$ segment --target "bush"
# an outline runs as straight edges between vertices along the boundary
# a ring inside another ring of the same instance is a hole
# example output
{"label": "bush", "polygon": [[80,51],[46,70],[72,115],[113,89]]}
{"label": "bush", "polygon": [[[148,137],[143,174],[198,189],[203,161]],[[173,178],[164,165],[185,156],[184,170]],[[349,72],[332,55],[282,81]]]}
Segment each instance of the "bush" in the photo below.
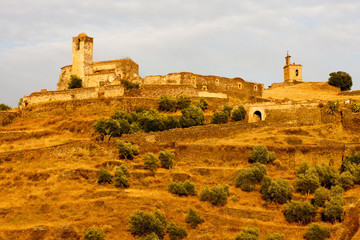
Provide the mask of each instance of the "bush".
{"label": "bush", "polygon": [[191,105],[190,107],[186,108],[181,111],[182,115],[180,118],[180,124],[182,128],[190,127],[192,126],[203,125],[204,123],[204,115],[203,111],[199,108],[195,106]]}
{"label": "bush", "polygon": [[99,119],[93,126],[95,132],[97,132],[101,134],[103,138],[108,135],[109,135],[109,142],[112,136],[113,137],[121,137],[123,133],[124,134],[128,133],[130,130],[130,125],[126,120],[122,119],[118,120],[110,119],[106,120],[102,119]]}
{"label": "bush", "polygon": [[134,89],[138,89],[140,88],[139,84],[128,80],[121,80],[121,84],[123,85],[126,90]]}
{"label": "bush", "polygon": [[244,107],[244,106],[240,105],[242,106],[238,106],[233,112],[231,117],[233,121],[240,121],[244,119],[245,119],[246,115],[246,111]]}
{"label": "bush", "polygon": [[169,184],[168,187],[168,191],[174,194],[176,194],[180,196],[196,195],[195,185],[188,180],[184,181],[186,182],[175,181]]}
{"label": "bush", "polygon": [[314,223],[309,225],[304,235],[304,238],[308,240],[323,240],[330,237],[330,228],[325,224]]}
{"label": "bush", "polygon": [[354,102],[356,103],[352,103],[351,106],[352,112],[358,113],[359,111],[360,113],[360,102]]}
{"label": "bush", "polygon": [[306,162],[304,162],[297,168],[296,175],[296,176],[300,174],[305,174],[306,171],[310,168]]}
{"label": "bush", "polygon": [[266,167],[265,165],[258,163],[254,163],[253,167],[244,169],[238,172],[236,179],[235,185],[236,187],[240,187],[243,191],[250,191],[254,190],[255,185],[259,184],[260,183],[267,172]]}
{"label": "bush", "polygon": [[238,240],[258,240],[259,236],[259,232],[258,228],[246,227],[247,228],[242,228],[241,232],[237,235],[235,239]]}
{"label": "bush", "polygon": [[330,191],[327,189],[323,187],[319,187],[319,188],[315,190],[313,201],[314,206],[319,207],[323,207],[326,200],[327,201],[330,197]]}
{"label": "bush", "polygon": [[102,230],[96,227],[92,227],[90,228],[85,232],[84,233],[84,240],[105,240],[105,238],[104,234]]}
{"label": "bush", "polygon": [[180,226],[178,226],[174,223],[172,222],[168,225],[167,230],[167,231],[169,235],[170,240],[179,240],[183,239],[187,237],[187,232],[185,228]]}
{"label": "bush", "polygon": [[158,109],[161,111],[175,112],[177,107],[177,103],[176,99],[174,99],[167,95],[162,95],[159,100],[158,103]]}
{"label": "bush", "polygon": [[148,235],[144,238],[142,239],[145,240],[159,240],[159,238],[153,231],[152,233]]}
{"label": "bush", "polygon": [[349,171],[345,171],[340,174],[339,183],[344,190],[346,190],[355,185],[356,176],[355,178]]}
{"label": "bush", "polygon": [[118,167],[115,172],[115,176],[114,183],[115,181],[115,186],[121,188],[128,188],[130,186],[128,178],[129,176],[130,175],[128,170],[124,164],[122,164],[119,169]]}
{"label": "bush", "polygon": [[317,173],[313,171],[309,170],[308,170],[303,174],[299,174],[296,176],[294,186],[296,191],[301,193],[302,194],[309,194],[315,192],[315,191],[320,185],[319,177]]}
{"label": "bush", "polygon": [[71,75],[70,77],[70,81],[68,85],[68,89],[82,88],[82,78],[81,80],[78,76],[74,75]]}
{"label": "bush", "polygon": [[7,111],[13,109],[11,107],[3,103],[1,103],[0,106],[0,111]]}
{"label": "bush", "polygon": [[269,152],[266,146],[260,145],[256,146],[255,146],[250,154],[249,161],[250,163],[254,163],[258,162],[264,164],[270,163],[271,162],[275,160],[275,155],[273,152]]}
{"label": "bush", "polygon": [[227,185],[216,185],[209,189],[208,187],[202,188],[202,190],[200,194],[200,200],[203,201],[208,201],[212,203],[214,205],[220,205],[222,206],[226,204],[227,203],[228,193],[229,195],[228,190],[229,186]]}
{"label": "bush", "polygon": [[319,165],[315,165],[314,168],[318,175],[321,186],[323,186],[327,188],[331,188],[333,186],[338,184],[339,178],[339,174],[335,169],[334,167],[324,164]]}
{"label": "bush", "polygon": [[143,112],[138,116],[138,122],[142,128],[144,132],[151,132],[162,131],[166,129],[165,126],[165,122],[166,120],[164,116],[157,111],[153,109],[149,109],[151,110]]}
{"label": "bush", "polygon": [[264,239],[267,240],[285,240],[285,238],[284,234],[274,233],[269,235]]}
{"label": "bush", "polygon": [[131,160],[132,160],[134,156],[139,155],[139,149],[137,145],[132,145],[134,144],[124,142],[122,141],[118,141],[117,144],[118,153],[119,153],[121,158],[125,158]]}
{"label": "bush", "polygon": [[129,225],[129,229],[133,236],[145,236],[154,233],[162,240],[165,234],[166,224],[165,217],[160,213],[157,210],[152,214],[137,210],[135,212],[130,215]]}
{"label": "bush", "polygon": [[128,121],[129,125],[130,124],[133,122],[133,116],[124,111],[115,111],[110,117],[110,119],[119,120],[123,119],[124,120]]}
{"label": "bush", "polygon": [[161,151],[159,154],[159,158],[161,167],[167,169],[171,169],[174,165],[175,154],[166,150],[165,151]]}
{"label": "bush", "polygon": [[100,169],[99,174],[97,181],[100,184],[107,183],[111,184],[113,182],[112,179],[112,175],[105,169]]}
{"label": "bush", "polygon": [[330,85],[338,87],[343,91],[350,90],[352,86],[352,78],[348,73],[340,71],[336,72],[333,72],[329,74],[330,78],[329,76],[328,82]]}
{"label": "bush", "polygon": [[341,197],[330,197],[330,199],[329,200],[325,202],[324,207],[322,213],[322,217],[323,221],[328,221],[332,223],[333,223],[336,221],[341,221],[341,215],[343,211],[343,208],[344,202],[341,195]]}
{"label": "bush", "polygon": [[144,167],[144,168],[149,170],[154,173],[155,173],[158,167],[158,159],[153,153],[149,152],[143,155]]}
{"label": "bush", "polygon": [[347,172],[351,173],[351,174],[354,178],[354,183],[359,184],[360,182],[360,164],[353,163],[349,162],[347,162],[342,165],[343,171],[343,172]]}
{"label": "bush", "polygon": [[164,122],[165,128],[167,130],[169,129],[180,128],[180,124],[179,117],[171,116],[167,116],[167,117]]}
{"label": "bush", "polygon": [[191,228],[195,229],[198,225],[204,222],[204,219],[200,217],[200,216],[196,211],[191,208],[190,208],[188,213],[185,218],[185,222],[189,224]]}
{"label": "bush", "polygon": [[310,202],[306,201],[290,201],[292,202],[286,204],[284,208],[284,214],[287,221],[292,222],[296,222],[304,224],[306,224],[312,221],[316,214],[316,207],[313,206]]}
{"label": "bush", "polygon": [[288,181],[280,178],[276,179],[278,180],[272,181],[270,177],[265,176],[262,182],[261,191],[261,193],[263,198],[268,201],[275,202],[282,204],[283,204],[292,199],[293,188],[289,183]]}
{"label": "bush", "polygon": [[200,101],[195,102],[194,105],[199,108],[203,111],[205,111],[207,109],[208,105],[207,101],[205,100],[206,99],[201,97],[199,100]]}
{"label": "bush", "polygon": [[229,118],[231,116],[231,112],[233,108],[230,106],[226,104],[223,106],[222,112],[228,113],[227,114]]}
{"label": "bush", "polygon": [[190,97],[186,94],[181,94],[176,97],[177,105],[177,109],[180,109],[181,110],[186,108],[190,106],[191,102],[191,101]]}
{"label": "bush", "polygon": [[339,106],[339,100],[333,100],[335,101],[331,101],[328,106],[327,113],[330,114],[334,115],[337,112],[339,112],[338,108]]}
{"label": "bush", "polygon": [[213,116],[211,120],[211,123],[214,124],[220,124],[227,123],[229,118],[229,116],[227,112],[221,111],[216,111]]}

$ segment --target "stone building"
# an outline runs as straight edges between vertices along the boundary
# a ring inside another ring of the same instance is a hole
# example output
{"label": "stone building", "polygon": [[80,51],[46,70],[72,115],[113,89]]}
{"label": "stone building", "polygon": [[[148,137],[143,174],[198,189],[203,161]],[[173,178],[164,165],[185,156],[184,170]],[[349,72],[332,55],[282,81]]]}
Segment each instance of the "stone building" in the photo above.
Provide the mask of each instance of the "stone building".
{"label": "stone building", "polygon": [[285,56],[286,61],[286,65],[284,67],[284,81],[285,83],[302,82],[302,65],[297,64],[293,63],[291,65],[290,60],[291,57],[288,53],[286,57]]}
{"label": "stone building", "polygon": [[119,85],[121,79],[126,79],[130,80],[135,79],[139,79],[139,67],[135,62],[130,59],[124,59],[108,61],[93,62],[93,38],[88,36],[84,33],[82,33],[72,39],[72,64],[61,68],[61,72],[57,86],[57,90],[66,90],[70,81],[70,76],[75,75],[83,80],[83,87],[98,87],[110,85]]}

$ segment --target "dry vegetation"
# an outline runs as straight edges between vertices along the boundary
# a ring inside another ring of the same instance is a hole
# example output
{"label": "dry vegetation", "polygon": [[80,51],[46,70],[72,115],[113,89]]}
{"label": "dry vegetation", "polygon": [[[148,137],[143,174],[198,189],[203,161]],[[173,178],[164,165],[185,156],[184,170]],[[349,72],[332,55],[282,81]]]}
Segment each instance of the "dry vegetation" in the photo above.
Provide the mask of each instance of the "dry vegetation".
{"label": "dry vegetation", "polygon": [[[131,135],[125,135],[120,139],[138,144],[140,148],[140,155],[131,160],[119,159],[116,147],[116,139],[110,142],[97,142],[91,126],[100,115],[89,115],[73,117],[61,116],[41,118],[19,118],[11,124],[0,128],[0,239],[82,239],[84,230],[92,226],[98,226],[104,230],[106,239],[135,239],[128,230],[129,215],[137,209],[150,212],[157,208],[165,213],[167,220],[173,221],[178,225],[186,226],[185,217],[190,208],[194,209],[206,220],[195,229],[187,228],[188,235],[187,239],[234,239],[242,227],[250,226],[260,228],[260,239],[264,239],[268,234],[276,232],[285,234],[285,239],[302,239],[306,226],[286,222],[282,212],[284,207],[279,204],[264,204],[259,191],[245,192],[234,186],[235,176],[237,171],[249,166],[248,157],[253,146],[260,144],[265,145],[276,154],[278,161],[268,165],[268,175],[273,178],[281,177],[293,182],[295,175],[293,170],[303,162],[314,163],[331,163],[340,167],[344,143],[359,143],[359,136],[354,133],[345,131],[340,125],[328,124],[313,126],[274,126],[262,124],[230,123],[224,125],[202,126],[185,129],[176,129],[154,133],[139,133]],[[230,184],[230,194],[226,206],[214,206],[208,202],[201,202],[197,196],[180,197],[167,191],[168,184],[173,180],[183,181],[187,179],[194,183],[199,194],[202,187],[218,184]],[[166,149],[176,153],[175,166],[172,170],[158,169],[154,176],[147,170],[143,169],[142,154],[150,150],[156,153]],[[112,173],[120,164],[125,164],[130,171],[130,188],[120,189],[108,184],[100,185],[96,180],[100,168],[105,168]],[[360,185],[344,193],[347,204],[356,202],[360,192]],[[341,223],[330,224],[333,239],[339,230]],[[280,88],[264,92],[268,94],[277,94]],[[301,194],[295,194],[294,199],[305,199]],[[283,99],[287,96],[276,95]],[[289,90],[287,94],[295,95]]]}

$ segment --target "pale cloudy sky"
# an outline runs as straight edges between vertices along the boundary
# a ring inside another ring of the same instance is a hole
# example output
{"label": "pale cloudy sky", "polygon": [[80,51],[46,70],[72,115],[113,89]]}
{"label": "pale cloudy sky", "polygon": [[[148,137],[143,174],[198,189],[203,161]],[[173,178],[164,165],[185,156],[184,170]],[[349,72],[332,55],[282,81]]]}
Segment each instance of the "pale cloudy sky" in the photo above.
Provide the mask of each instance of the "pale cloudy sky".
{"label": "pale cloudy sky", "polygon": [[94,61],[112,60],[130,57],[140,65],[140,76],[154,75],[185,71],[208,75],[215,75],[227,77],[241,77],[248,81],[261,82],[267,87],[274,82],[283,82],[283,66],[287,49],[292,57],[291,61],[303,65],[303,81],[327,81],[329,72],[340,71],[348,72],[353,78],[353,89],[360,89],[360,1],[356,0],[191,0],[60,0],[0,0],[0,102],[15,106],[20,98],[43,88],[55,91],[61,67],[71,64],[71,38],[83,32],[94,38]]}

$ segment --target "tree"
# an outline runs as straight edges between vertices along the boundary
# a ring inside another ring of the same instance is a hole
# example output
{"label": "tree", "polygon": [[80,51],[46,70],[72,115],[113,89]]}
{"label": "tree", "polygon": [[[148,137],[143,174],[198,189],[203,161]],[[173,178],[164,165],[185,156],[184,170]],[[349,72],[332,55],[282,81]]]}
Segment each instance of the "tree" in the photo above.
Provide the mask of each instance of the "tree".
{"label": "tree", "polygon": [[229,186],[227,185],[216,185],[209,189],[208,187],[202,188],[202,190],[200,194],[200,200],[203,201],[208,201],[212,203],[214,205],[220,205],[222,206],[226,204],[227,202],[228,194],[228,190]]}
{"label": "tree", "polygon": [[3,103],[1,103],[0,106],[0,111],[6,111],[11,110],[11,107]]}
{"label": "tree", "polygon": [[105,183],[109,183],[110,185],[113,181],[112,180],[112,175],[105,169],[100,169],[98,179],[98,183],[100,184]]}
{"label": "tree", "polygon": [[240,105],[242,106],[239,106],[232,112],[232,116],[231,117],[233,121],[240,121],[244,119],[245,119],[246,114],[246,110],[245,110],[244,106]]}
{"label": "tree", "polygon": [[157,238],[163,239],[164,235],[165,235],[166,223],[164,215],[157,211],[157,210],[153,213],[155,214],[148,213],[138,210],[135,211],[135,212],[130,215],[129,226],[130,231],[133,235],[138,236],[145,236],[154,233],[159,237]]}
{"label": "tree", "polygon": [[168,186],[168,191],[174,194],[176,194],[180,196],[196,195],[195,185],[188,180],[187,180],[184,182],[177,181],[171,182]]}
{"label": "tree", "polygon": [[205,98],[202,97],[198,100],[200,101],[195,102],[194,105],[198,107],[203,111],[205,111],[207,109],[208,105],[208,104]]}
{"label": "tree", "polygon": [[320,185],[319,177],[317,173],[313,171],[309,170],[308,170],[303,174],[298,174],[295,179],[295,185],[294,183],[295,189],[296,191],[301,193],[309,195],[309,194],[314,192]]}
{"label": "tree", "polygon": [[187,237],[187,232],[185,228],[180,226],[178,226],[173,222],[172,222],[168,225],[167,230],[167,231],[169,235],[170,240],[179,240],[183,239]]}
{"label": "tree", "polygon": [[130,186],[128,178],[130,175],[129,171],[125,165],[123,163],[120,167],[115,170],[115,177],[114,182],[116,187],[121,188],[127,188]]}
{"label": "tree", "polygon": [[101,134],[103,138],[108,135],[109,135],[108,141],[109,139],[109,142],[112,137],[121,137],[123,133],[124,134],[129,132],[130,130],[130,126],[128,122],[126,120],[122,119],[117,120],[111,119],[106,120],[104,119],[99,119],[93,126],[95,132],[97,132]]}
{"label": "tree", "polygon": [[254,146],[254,147],[251,153],[250,152],[249,162],[252,163],[258,162],[264,164],[274,161],[276,159],[275,156],[274,152],[272,152],[268,151],[267,147],[262,145],[256,145],[258,146]]}
{"label": "tree", "polygon": [[203,111],[199,108],[193,105],[189,106],[191,107],[186,108],[181,111],[182,115],[180,118],[180,124],[182,128],[185,128],[193,126],[202,125],[204,124],[204,115]]}
{"label": "tree", "polygon": [[191,208],[190,208],[188,213],[185,218],[185,222],[189,224],[191,228],[195,229],[198,225],[204,222],[204,220],[196,211]]}
{"label": "tree", "polygon": [[269,235],[264,239],[267,240],[285,240],[285,238],[284,234],[274,233]]}
{"label": "tree", "polygon": [[139,152],[138,145],[134,145],[130,143],[127,143],[122,141],[118,141],[117,144],[117,146],[118,152],[121,158],[125,158],[131,160],[132,160],[134,156],[139,155]]}
{"label": "tree", "polygon": [[92,227],[88,229],[84,234],[84,240],[105,240],[105,238],[104,234],[102,230],[96,227]]}
{"label": "tree", "polygon": [[269,183],[269,177],[265,176],[262,182],[261,192],[262,196],[264,199],[272,202],[276,202],[282,204],[286,203],[287,201],[291,200],[293,191],[294,190],[287,180],[286,180],[279,178],[273,182],[270,177],[270,181],[271,180]]}
{"label": "tree", "polygon": [[258,240],[259,236],[259,230],[258,228],[246,227],[244,228],[242,228],[241,232],[236,236],[235,240]]}
{"label": "tree", "polygon": [[150,152],[143,154],[144,168],[149,170],[154,174],[158,167],[158,157],[156,157],[154,153]]}
{"label": "tree", "polygon": [[174,165],[175,154],[166,150],[165,151],[161,151],[159,154],[159,158],[160,162],[162,168],[169,169],[173,167]]}
{"label": "tree", "polygon": [[228,112],[222,111],[216,111],[213,116],[211,120],[211,123],[214,124],[221,124],[226,123],[228,122],[228,118],[229,118]]}
{"label": "tree", "polygon": [[71,75],[70,77],[70,81],[68,85],[68,89],[82,88],[82,78],[81,80],[78,76],[74,75]]}
{"label": "tree", "polygon": [[330,191],[327,189],[323,187],[319,187],[319,188],[315,190],[314,195],[313,202],[314,206],[321,207],[323,207],[326,200],[327,201],[330,197]]}
{"label": "tree", "polygon": [[251,191],[254,189],[255,185],[259,184],[267,173],[266,167],[264,164],[256,163],[250,168],[246,168],[238,172],[235,184],[235,187],[239,187],[244,191]]}
{"label": "tree", "polygon": [[323,240],[330,237],[330,228],[325,224],[314,223],[309,225],[304,235],[304,238],[307,240]]}
{"label": "tree", "polygon": [[333,86],[339,87],[341,90],[342,91],[350,90],[352,86],[352,78],[348,73],[340,71],[336,72],[333,72],[328,75],[330,76],[328,82],[328,83]]}
{"label": "tree", "polygon": [[352,175],[349,171],[345,171],[340,174],[339,182],[343,189],[346,190],[353,186],[354,186],[356,178],[356,177]]}
{"label": "tree", "polygon": [[171,98],[169,95],[162,95],[159,100],[158,103],[158,108],[160,111],[164,111],[175,112],[177,108],[177,103],[176,99]]}
{"label": "tree", "polygon": [[180,109],[181,110],[186,108],[190,106],[191,102],[191,101],[190,97],[186,94],[181,94],[176,96],[177,105],[177,109]]}
{"label": "tree", "polygon": [[291,201],[285,205],[284,214],[287,221],[292,222],[300,222],[298,223],[306,224],[312,221],[316,214],[316,207],[313,206],[310,202],[306,201]]}

